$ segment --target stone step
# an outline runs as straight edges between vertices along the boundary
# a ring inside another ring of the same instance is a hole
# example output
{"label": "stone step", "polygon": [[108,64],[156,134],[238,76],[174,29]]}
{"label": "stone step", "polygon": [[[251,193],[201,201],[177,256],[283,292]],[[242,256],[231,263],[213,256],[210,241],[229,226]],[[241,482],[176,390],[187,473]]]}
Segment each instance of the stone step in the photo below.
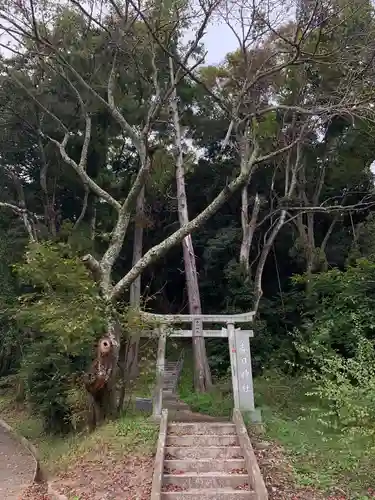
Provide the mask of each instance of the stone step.
{"label": "stone step", "polygon": [[198,435],[198,434],[207,435],[236,435],[236,429],[235,425],[231,423],[213,422],[208,422],[204,423],[173,423],[169,424],[168,428],[168,432],[172,435],[189,435],[193,434]]}
{"label": "stone step", "polygon": [[176,400],[177,401],[171,401],[173,400],[165,401],[164,399],[163,404],[163,408],[174,411],[178,410],[185,411],[189,410],[189,406],[187,404]]}
{"label": "stone step", "polygon": [[183,412],[188,411],[188,408],[186,406],[178,404],[173,404],[165,403],[167,404],[163,404],[163,408],[166,409],[168,409],[169,412],[174,412],[179,413]]}
{"label": "stone step", "polygon": [[231,474],[216,472],[214,473],[210,472],[206,473],[165,474],[163,476],[163,486],[171,485],[176,486],[187,490],[192,489],[207,489],[230,488],[234,489],[238,488],[245,489],[249,489],[249,480],[247,474]]}
{"label": "stone step", "polygon": [[209,489],[205,489],[173,492],[161,492],[161,500],[256,500],[257,498],[255,492],[251,491],[239,490],[235,490],[227,488],[222,489],[213,491]]}
{"label": "stone step", "polygon": [[240,446],[234,446],[230,447],[222,446],[217,446],[203,447],[199,446],[193,447],[189,447],[167,446],[165,450],[165,457],[178,460],[193,459],[228,459],[243,458],[243,453]]}
{"label": "stone step", "polygon": [[187,409],[189,406],[183,401],[179,400],[177,394],[171,394],[173,395],[169,395],[166,397],[163,396],[162,402],[163,400],[163,405],[176,406],[183,407]]}
{"label": "stone step", "polygon": [[227,422],[227,417],[212,417],[208,415],[201,414],[192,412],[193,411],[185,409],[178,411],[174,410],[170,410],[168,415],[170,421],[177,422],[183,422],[187,423],[198,422],[216,422],[218,421]]}
{"label": "stone step", "polygon": [[199,446],[203,447],[216,446],[239,446],[238,436],[232,435],[184,435],[186,436],[168,435],[167,433],[166,446],[176,446],[180,447],[185,446]]}
{"label": "stone step", "polygon": [[183,472],[194,472],[198,473],[211,472],[221,472],[242,474],[247,474],[244,459],[219,459],[213,460],[212,458],[198,459],[194,458],[189,460],[185,459],[181,460],[177,459],[166,459],[164,462],[164,472],[166,473],[173,474]]}
{"label": "stone step", "polygon": [[163,392],[163,398],[166,399],[176,399],[176,394],[171,390],[164,389]]}

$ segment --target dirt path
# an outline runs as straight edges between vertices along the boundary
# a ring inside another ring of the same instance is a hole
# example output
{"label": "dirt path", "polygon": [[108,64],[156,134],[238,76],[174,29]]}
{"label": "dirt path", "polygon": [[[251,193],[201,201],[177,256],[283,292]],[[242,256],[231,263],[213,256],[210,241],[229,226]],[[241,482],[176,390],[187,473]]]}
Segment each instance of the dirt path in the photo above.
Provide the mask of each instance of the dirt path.
{"label": "dirt path", "polygon": [[0,498],[3,500],[17,500],[21,499],[21,493],[31,482],[33,478],[33,461],[29,452],[20,444],[4,429],[0,425]]}

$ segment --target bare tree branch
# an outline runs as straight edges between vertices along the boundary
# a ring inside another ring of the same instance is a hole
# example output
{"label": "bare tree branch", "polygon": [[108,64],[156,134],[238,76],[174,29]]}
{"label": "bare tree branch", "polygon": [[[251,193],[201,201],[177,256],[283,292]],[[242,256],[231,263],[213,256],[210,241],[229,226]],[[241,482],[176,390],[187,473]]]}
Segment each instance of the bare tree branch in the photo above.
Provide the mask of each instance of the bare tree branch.
{"label": "bare tree branch", "polygon": [[117,300],[125,288],[126,290],[130,285],[144,269],[164,255],[171,248],[182,241],[184,237],[202,226],[231,196],[235,192],[243,186],[248,180],[250,170],[256,165],[282,154],[292,147],[296,143],[295,141],[287,146],[263,156],[258,157],[258,148],[254,147],[252,158],[249,162],[247,171],[243,171],[219,193],[209,206],[187,224],[182,227],[159,244],[151,248],[138,262],[114,287],[111,294],[113,300]]}
{"label": "bare tree branch", "polygon": [[89,190],[87,184],[84,184],[84,196],[83,203],[82,207],[81,212],[74,225],[73,229],[76,230],[84,218],[87,210],[88,204]]}
{"label": "bare tree branch", "polygon": [[26,208],[22,208],[16,205],[10,203],[4,202],[0,202],[0,207],[8,208],[18,215],[19,215],[25,227],[27,233],[29,237],[30,242],[37,242],[37,238],[34,228],[33,230],[33,225],[29,218],[30,212]]}

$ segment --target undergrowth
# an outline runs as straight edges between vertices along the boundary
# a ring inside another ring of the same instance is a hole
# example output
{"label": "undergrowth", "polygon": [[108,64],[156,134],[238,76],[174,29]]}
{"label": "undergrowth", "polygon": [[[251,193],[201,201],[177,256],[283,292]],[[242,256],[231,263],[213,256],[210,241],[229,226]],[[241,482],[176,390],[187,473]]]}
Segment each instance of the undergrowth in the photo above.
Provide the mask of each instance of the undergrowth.
{"label": "undergrowth", "polygon": [[367,491],[375,487],[375,445],[374,441],[365,436],[359,434],[352,438],[346,434],[336,432],[325,425],[320,416],[326,410],[318,400],[305,395],[312,389],[307,383],[299,378],[290,378],[280,374],[268,373],[255,380],[255,392],[257,405],[261,407],[267,435],[272,439],[278,441],[284,448],[294,468],[296,478],[299,484],[328,490],[338,487],[349,494],[350,500],[367,498]]}
{"label": "undergrowth", "polygon": [[130,455],[143,455],[152,454],[155,450],[158,432],[158,426],[150,421],[149,416],[135,411],[133,406],[129,406],[128,411],[118,419],[104,424],[91,433],[81,432],[67,435],[61,437],[44,432],[42,421],[37,417],[30,414],[22,404],[15,405],[9,396],[0,395],[0,415],[21,434],[32,442],[37,448],[41,461],[50,473],[56,473],[64,469],[70,464],[76,460],[91,456],[98,456],[110,453],[117,456]]}
{"label": "undergrowth", "polygon": [[[345,435],[327,427],[320,417],[326,410],[318,400],[305,394],[311,391],[311,386],[304,379],[289,377],[279,373],[269,372],[254,380],[255,390],[256,406],[261,408],[265,434],[269,439],[282,445],[285,452],[293,467],[296,481],[300,486],[308,486],[326,491],[345,491],[345,499],[356,500],[365,500],[371,497],[367,493],[375,487],[375,443],[366,436],[357,435],[352,437]],[[233,406],[231,391],[231,382],[225,379],[216,382],[214,390],[206,394],[198,394],[193,392],[193,375],[192,364],[188,359],[184,366],[179,385],[180,398],[188,403],[193,411],[214,416],[224,416],[230,418]]]}
{"label": "undergrowth", "polygon": [[180,398],[189,405],[192,411],[217,417],[224,417],[231,418],[233,407],[233,403],[231,387],[231,381],[226,379],[222,379],[215,384],[213,389],[207,393],[198,393],[194,392],[194,379],[192,357],[191,351],[187,351],[185,361],[179,383],[178,390]]}

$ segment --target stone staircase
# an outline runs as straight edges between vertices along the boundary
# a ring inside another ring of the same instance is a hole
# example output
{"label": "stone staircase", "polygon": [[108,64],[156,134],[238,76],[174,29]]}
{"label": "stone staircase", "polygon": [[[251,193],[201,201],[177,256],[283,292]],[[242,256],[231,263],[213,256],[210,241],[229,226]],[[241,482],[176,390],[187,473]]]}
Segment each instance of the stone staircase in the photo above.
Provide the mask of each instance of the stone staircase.
{"label": "stone staircase", "polygon": [[164,460],[164,469],[161,481],[161,500],[254,500],[258,497],[249,485],[249,476],[246,468],[244,456],[240,446],[235,424],[230,422],[201,422],[197,423],[185,422],[170,422],[167,427]]}
{"label": "stone staircase", "polygon": [[166,361],[165,366],[163,389],[163,390],[172,392],[176,392],[178,380],[180,373],[181,365],[179,361],[173,362],[175,361]]}
{"label": "stone staircase", "polygon": [[166,361],[162,389],[162,413],[152,486],[151,500],[268,500],[268,495],[240,410],[234,409],[232,422],[192,412],[187,404],[179,400],[176,391],[183,360],[183,355],[178,362]]}
{"label": "stone staircase", "polygon": [[167,361],[165,365],[165,369],[163,383],[162,404],[163,408],[168,408],[170,415],[176,416],[177,414],[182,415],[189,411],[189,406],[185,403],[179,400],[178,396],[176,392],[181,369],[181,362],[179,361],[177,362]]}

